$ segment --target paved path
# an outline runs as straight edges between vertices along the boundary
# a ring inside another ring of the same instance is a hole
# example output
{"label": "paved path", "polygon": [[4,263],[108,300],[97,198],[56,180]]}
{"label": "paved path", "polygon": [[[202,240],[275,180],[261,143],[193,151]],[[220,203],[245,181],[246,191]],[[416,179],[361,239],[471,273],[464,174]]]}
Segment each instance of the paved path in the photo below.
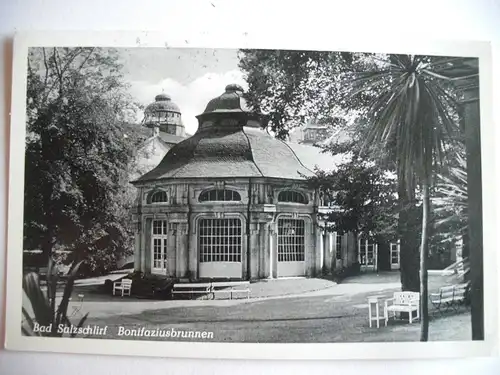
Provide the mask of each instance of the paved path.
{"label": "paved path", "polygon": [[[322,296],[330,297],[324,301],[337,301],[340,296],[346,296],[363,293],[370,293],[385,289],[396,289],[400,287],[398,282],[376,284],[377,283],[352,283],[338,284],[328,280],[312,278],[295,278],[264,281],[251,284],[251,299],[244,298],[231,300],[224,299],[216,300],[170,300],[164,301],[148,300],[126,297],[94,296],[90,294],[85,294],[84,302],[81,310],[90,312],[93,318],[137,314],[151,310],[170,309],[186,307],[221,307],[260,302],[264,300],[308,298]],[[79,307],[79,302],[72,302],[71,306]],[[83,293],[77,289],[74,294]]]}
{"label": "paved path", "polygon": [[[266,286],[255,284],[263,291],[268,290],[267,297],[263,292],[258,298],[231,300],[190,300],[154,301],[115,297],[110,301],[90,301],[84,303],[83,310],[91,312],[87,324],[107,325],[110,331],[105,338],[116,338],[119,327],[156,329],[197,330],[214,332],[214,341],[226,342],[349,342],[372,341],[418,341],[419,333],[419,324],[398,324],[378,329],[368,327],[367,300],[368,296],[377,295],[387,298],[400,288],[398,272],[385,275],[365,275],[349,279],[339,285],[319,279],[285,280],[264,283]],[[470,315],[462,314],[440,319],[431,322],[431,340],[467,340],[470,335]],[[308,289],[298,294],[291,294],[291,288],[285,288],[291,285],[296,286],[303,284],[300,290]],[[278,294],[279,289],[289,294]],[[430,284],[434,285],[437,281],[433,279]]]}
{"label": "paved path", "polygon": [[[231,300],[224,299],[216,300],[148,300],[126,297],[86,294],[84,300],[82,311],[89,311],[94,318],[138,314],[152,310],[200,307],[223,307],[260,302],[264,300],[303,299],[318,297],[325,297],[324,302],[350,301],[352,296],[369,294],[375,295],[382,291],[392,292],[400,289],[399,274],[394,272],[378,274],[366,274],[347,279],[341,285],[329,280],[313,278],[297,278],[262,281],[251,284],[251,299],[244,298]],[[79,307],[79,302],[72,302],[71,306]],[[82,289],[77,289],[74,294],[82,293]],[[366,302],[360,306],[367,307]]]}

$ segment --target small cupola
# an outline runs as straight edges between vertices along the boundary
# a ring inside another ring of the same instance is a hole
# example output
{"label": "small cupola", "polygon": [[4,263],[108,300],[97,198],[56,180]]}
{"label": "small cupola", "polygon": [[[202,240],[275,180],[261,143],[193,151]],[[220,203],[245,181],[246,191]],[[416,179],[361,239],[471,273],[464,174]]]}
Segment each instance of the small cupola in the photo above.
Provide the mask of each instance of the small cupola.
{"label": "small cupola", "polygon": [[155,101],[147,106],[144,111],[143,125],[156,131],[162,132],[179,136],[185,136],[185,129],[182,120],[180,108],[172,100],[170,96],[164,93],[156,95]]}
{"label": "small cupola", "polygon": [[252,110],[246,99],[243,88],[237,84],[230,84],[225,87],[225,91],[219,96],[209,101],[203,113],[197,116],[199,123],[198,131],[201,131],[215,127],[241,127],[246,126],[256,128],[264,128],[267,124],[267,120],[266,116],[259,112]]}

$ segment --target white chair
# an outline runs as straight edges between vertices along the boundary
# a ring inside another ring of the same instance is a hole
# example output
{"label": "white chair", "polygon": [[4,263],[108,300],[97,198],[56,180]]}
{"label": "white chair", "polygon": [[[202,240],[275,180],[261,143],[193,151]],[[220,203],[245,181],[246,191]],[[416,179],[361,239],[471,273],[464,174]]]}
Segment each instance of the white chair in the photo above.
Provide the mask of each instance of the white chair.
{"label": "white chair", "polygon": [[413,321],[413,311],[416,311],[416,319],[418,320],[420,317],[420,294],[416,292],[395,292],[392,298],[386,300],[384,306],[384,311],[385,325],[386,327],[388,322],[389,316],[389,312],[392,312],[395,319],[396,313],[400,313],[404,312],[408,313],[409,317],[409,323],[411,324]]}
{"label": "white chair", "polygon": [[122,279],[121,281],[117,281],[113,283],[113,297],[116,293],[116,291],[121,291],[121,295],[122,297],[127,295],[130,296],[131,294],[132,279]]}

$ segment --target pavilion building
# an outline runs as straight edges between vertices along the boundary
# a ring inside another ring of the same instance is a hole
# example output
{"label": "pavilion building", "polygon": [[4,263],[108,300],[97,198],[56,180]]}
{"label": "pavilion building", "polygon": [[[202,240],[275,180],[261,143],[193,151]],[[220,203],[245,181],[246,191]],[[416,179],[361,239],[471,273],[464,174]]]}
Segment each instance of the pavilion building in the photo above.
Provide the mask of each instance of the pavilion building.
{"label": "pavilion building", "polygon": [[[298,144],[294,145],[276,139],[266,132],[266,116],[251,110],[243,97],[243,89],[237,85],[228,85],[222,95],[211,100],[203,113],[197,116],[199,127],[194,135],[174,145],[166,154],[156,167],[132,182],[137,189],[137,200],[132,214],[136,232],[135,241],[134,266],[137,271],[188,280],[213,279],[254,279],[320,275],[341,267],[347,267],[358,261],[356,253],[356,239],[350,233],[342,236],[324,231],[320,213],[334,208],[327,207],[320,193],[309,185],[307,179],[314,175],[314,162],[327,158],[326,164],[333,166],[340,161],[335,157],[322,153],[319,148]],[[152,112],[150,118],[152,127],[159,123]],[[157,129],[169,131],[169,127],[160,125]],[[181,126],[176,124],[176,134]]]}

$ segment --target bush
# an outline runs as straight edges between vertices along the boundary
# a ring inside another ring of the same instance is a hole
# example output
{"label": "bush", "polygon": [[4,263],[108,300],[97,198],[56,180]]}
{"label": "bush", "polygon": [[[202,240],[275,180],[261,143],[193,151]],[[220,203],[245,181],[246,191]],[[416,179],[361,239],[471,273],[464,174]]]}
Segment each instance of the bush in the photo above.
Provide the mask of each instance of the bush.
{"label": "bush", "polygon": [[[64,332],[59,332],[58,328],[60,324],[69,327],[73,326],[67,314],[67,310],[73,289],[75,276],[81,263],[76,264],[73,268],[67,275],[65,283],[63,295],[60,303],[56,307],[56,291],[58,283],[60,279],[57,268],[53,264],[53,260],[49,259],[46,278],[47,282],[47,290],[46,294],[41,288],[39,275],[35,272],[31,272],[25,275],[23,279],[23,291],[25,295],[30,302],[34,314],[32,317],[23,305],[22,311],[24,322],[21,328],[23,334],[30,336],[41,336],[62,337]],[[47,332],[34,331],[35,322],[40,326],[51,327]],[[76,326],[78,328],[82,327],[87,318],[88,312],[78,323]],[[74,337],[77,333],[71,333],[70,336]]]}
{"label": "bush", "polygon": [[334,269],[333,276],[334,280],[338,283],[339,283],[344,279],[348,277],[354,276],[359,274],[361,269],[360,267],[360,263],[356,262],[349,266],[340,268],[341,269],[335,270]]}

